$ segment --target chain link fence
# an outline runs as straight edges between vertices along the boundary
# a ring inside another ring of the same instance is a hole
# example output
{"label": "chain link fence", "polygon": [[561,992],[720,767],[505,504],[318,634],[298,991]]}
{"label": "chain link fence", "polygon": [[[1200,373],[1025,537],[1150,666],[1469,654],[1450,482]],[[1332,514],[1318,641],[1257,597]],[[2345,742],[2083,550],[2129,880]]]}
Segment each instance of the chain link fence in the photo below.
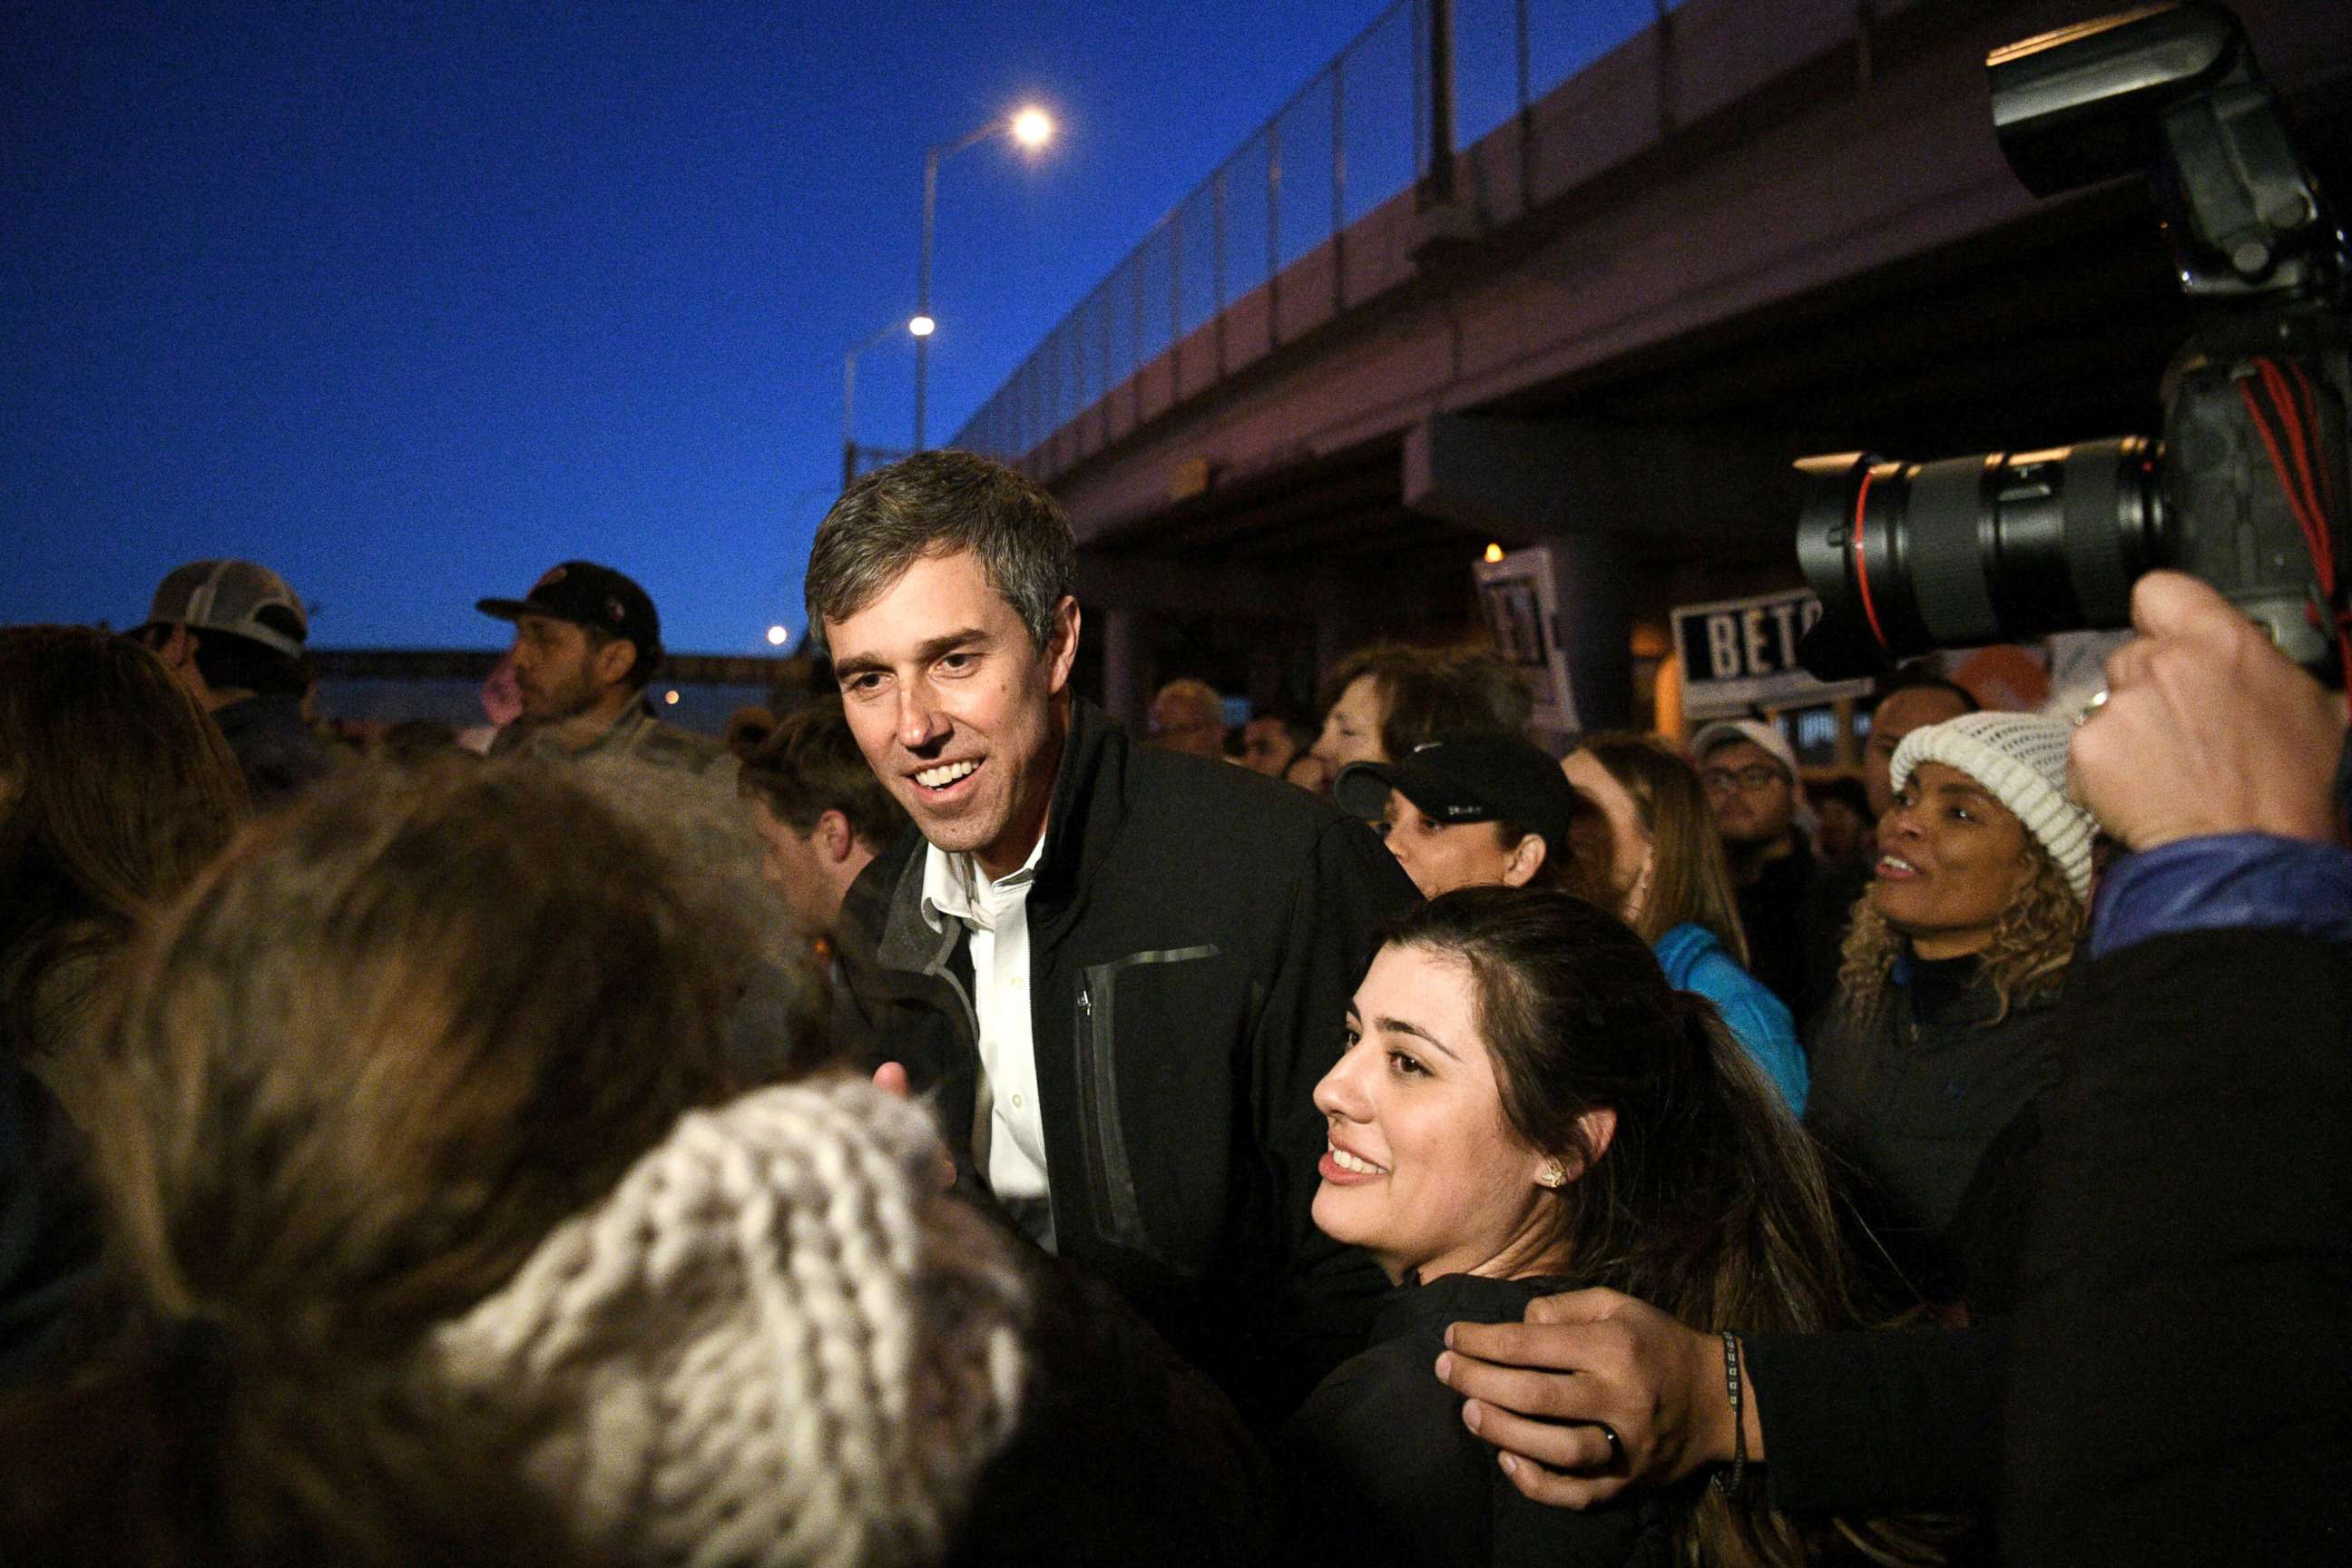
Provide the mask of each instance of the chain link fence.
{"label": "chain link fence", "polygon": [[[1114,271],[1080,301],[952,438],[952,445],[1010,458],[1024,455],[1204,325],[1221,327],[1234,302],[1274,285],[1285,269],[1322,247],[1332,247],[1330,287],[1337,303],[1348,299],[1342,234],[1427,174],[1430,145],[1432,23],[1427,0],[1395,0],[1148,233]],[[1683,0],[1454,0],[1453,37],[1456,147],[1467,147],[1678,6]],[[1263,331],[1278,333],[1278,316],[1268,309]]]}

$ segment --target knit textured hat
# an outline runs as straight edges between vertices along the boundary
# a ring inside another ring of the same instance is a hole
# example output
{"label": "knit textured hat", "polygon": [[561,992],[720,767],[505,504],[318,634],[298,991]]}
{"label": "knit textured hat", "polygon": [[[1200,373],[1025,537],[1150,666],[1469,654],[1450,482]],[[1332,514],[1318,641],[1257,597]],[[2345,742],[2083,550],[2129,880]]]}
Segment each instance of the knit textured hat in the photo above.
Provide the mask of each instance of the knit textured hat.
{"label": "knit textured hat", "polygon": [[2035,713],[1986,711],[1970,713],[1910,731],[1898,745],[1890,766],[1891,785],[1898,792],[1921,762],[1941,763],[1968,775],[2007,806],[2059,866],[2077,899],[2088,902],[2092,879],[2092,843],[2096,825],[2089,813],[2068,795],[2067,771],[2072,726],[2062,719]]}
{"label": "knit textured hat", "polygon": [[935,1139],[924,1111],[855,1080],[773,1087],[685,1119],[600,1205],[557,1228],[506,1287],[436,1334],[441,1370],[467,1396],[537,1421],[527,1472],[579,1526],[583,1541],[625,1563],[698,1565],[899,1564],[936,1560],[961,1516],[977,1476],[1016,1421],[1026,1300],[1006,1244],[976,1215],[934,1191]]}

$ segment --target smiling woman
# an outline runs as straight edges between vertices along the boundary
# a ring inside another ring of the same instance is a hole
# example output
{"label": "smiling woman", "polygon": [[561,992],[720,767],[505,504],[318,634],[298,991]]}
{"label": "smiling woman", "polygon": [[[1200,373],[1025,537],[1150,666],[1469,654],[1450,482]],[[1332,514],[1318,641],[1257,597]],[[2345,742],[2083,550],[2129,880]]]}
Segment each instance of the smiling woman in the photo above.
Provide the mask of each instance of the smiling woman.
{"label": "smiling woman", "polygon": [[1739,1494],[1706,1489],[1579,1512],[1539,1506],[1510,1486],[1432,1370],[1451,1321],[1516,1321],[1537,1296],[1596,1285],[1639,1295],[1701,1330],[1842,1327],[1847,1312],[1826,1182],[1812,1149],[1708,1003],[1671,988],[1646,944],[1613,917],[1577,899],[1538,889],[1484,887],[1444,894],[1396,924],[1352,1001],[1346,1053],[1314,1092],[1328,1129],[1312,1216],[1327,1234],[1363,1248],[1396,1283],[1367,1351],[1328,1377],[1282,1433],[1282,1447],[1298,1492],[1301,1542],[1344,1560],[1458,1563],[1688,1561],[1741,1564],[1805,1561],[1807,1531]]}
{"label": "smiling woman", "polygon": [[1979,1313],[2005,1305],[2021,1213],[2007,1193],[2035,1137],[2029,1107],[2057,1075],[2057,1044],[2048,1020],[2083,928],[2091,883],[2093,821],[2065,793],[2068,726],[2057,719],[2015,713],[1976,713],[1912,731],[1895,753],[1895,805],[1879,823],[1875,878],[1847,937],[1837,1001],[1811,1040],[1814,1083],[1808,1121],[1855,1171],[1862,1205],[1904,1275],[1903,1288],[1938,1301],[1965,1300]]}
{"label": "smiling woman", "polygon": [[[1504,1277],[1547,1272],[1559,1247],[1546,1233],[1547,1200],[1566,1178],[1563,1160],[1538,1154],[1505,1121],[1493,1061],[1478,1027],[1471,974],[1464,962],[1429,947],[1391,944],[1378,954],[1349,1010],[1347,1054],[1317,1088],[1316,1102],[1331,1125],[1312,1213],[1324,1233],[1365,1247],[1392,1280],[1465,1273]],[[1606,1146],[1614,1112],[1597,1109],[1579,1132],[1583,1142]]]}

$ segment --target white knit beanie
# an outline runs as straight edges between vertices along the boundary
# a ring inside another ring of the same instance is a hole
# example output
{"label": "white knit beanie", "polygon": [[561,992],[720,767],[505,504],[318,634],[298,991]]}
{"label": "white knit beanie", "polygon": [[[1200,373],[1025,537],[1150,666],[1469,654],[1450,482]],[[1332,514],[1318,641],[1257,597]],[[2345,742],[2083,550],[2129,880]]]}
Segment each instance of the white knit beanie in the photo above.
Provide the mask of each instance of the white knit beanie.
{"label": "white knit beanie", "polygon": [[506,1287],[436,1334],[440,1370],[464,1394],[534,1422],[527,1469],[593,1547],[625,1563],[697,1565],[871,1565],[931,1562],[943,1552],[981,1469],[1012,1431],[1018,1410],[1025,1299],[1007,1246],[983,1221],[933,1190],[934,1136],[921,1110],[845,1079],[760,1090],[711,1112],[689,1114],[599,1205],[559,1226]]}
{"label": "white knit beanie", "polygon": [[1981,711],[1914,730],[1899,743],[1891,764],[1891,785],[1898,792],[1920,763],[1941,763],[1968,775],[2007,806],[2059,866],[2078,900],[2089,901],[2095,819],[2067,794],[2068,749],[2074,729],[2064,720],[2036,713]]}

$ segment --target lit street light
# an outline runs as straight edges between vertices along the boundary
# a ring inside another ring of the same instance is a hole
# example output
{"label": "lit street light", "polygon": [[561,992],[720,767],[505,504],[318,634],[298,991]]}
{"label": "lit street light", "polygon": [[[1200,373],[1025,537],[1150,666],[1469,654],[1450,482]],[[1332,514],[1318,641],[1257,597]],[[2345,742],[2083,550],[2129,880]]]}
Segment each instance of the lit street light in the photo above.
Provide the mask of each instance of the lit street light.
{"label": "lit street light", "polygon": [[933,145],[927,150],[925,162],[918,310],[910,328],[916,334],[914,447],[919,452],[926,447],[928,340],[935,324],[930,309],[930,286],[938,172],[940,164],[947,159],[998,134],[1008,135],[1025,151],[1034,152],[1049,142],[1055,128],[1046,112],[1033,105],[1022,107],[1009,117],[991,120],[956,142]]}
{"label": "lit street light", "polygon": [[1031,105],[1021,110],[1012,119],[1010,131],[1016,142],[1025,149],[1034,150],[1040,148],[1050,139],[1054,129],[1052,121],[1042,110]]}

